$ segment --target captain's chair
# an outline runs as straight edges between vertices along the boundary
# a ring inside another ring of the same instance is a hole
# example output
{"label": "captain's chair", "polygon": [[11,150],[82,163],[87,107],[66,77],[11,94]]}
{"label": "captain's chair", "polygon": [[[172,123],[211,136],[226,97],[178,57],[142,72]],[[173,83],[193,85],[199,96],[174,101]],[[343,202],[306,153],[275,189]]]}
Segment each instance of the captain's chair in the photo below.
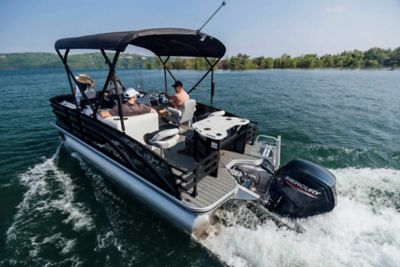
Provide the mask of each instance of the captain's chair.
{"label": "captain's chair", "polygon": [[194,99],[190,99],[183,103],[179,109],[171,108],[173,107],[168,107],[167,110],[170,114],[166,116],[166,119],[178,125],[179,129],[180,128],[182,124],[188,122],[190,126],[191,125],[196,107],[196,102]]}

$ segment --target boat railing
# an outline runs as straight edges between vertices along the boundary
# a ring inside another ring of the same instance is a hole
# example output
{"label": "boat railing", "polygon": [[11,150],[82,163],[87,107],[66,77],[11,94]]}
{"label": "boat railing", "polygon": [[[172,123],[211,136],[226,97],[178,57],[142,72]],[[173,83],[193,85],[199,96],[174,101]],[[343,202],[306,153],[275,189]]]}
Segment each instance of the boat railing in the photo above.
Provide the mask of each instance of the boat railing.
{"label": "boat railing", "polygon": [[200,161],[196,163],[188,170],[182,169],[177,166],[173,167],[181,173],[176,177],[181,181],[180,185],[182,190],[194,197],[197,196],[197,184],[206,176],[216,172],[218,168],[219,160],[219,154],[217,150]]}
{"label": "boat railing", "polygon": [[276,137],[265,135],[258,135],[255,139],[252,145],[247,148],[246,154],[267,160],[271,163],[275,170],[279,169],[280,164],[281,150],[281,136]]}
{"label": "boat railing", "polygon": [[257,123],[251,121],[248,126],[247,124],[246,133],[246,139],[247,143],[253,145],[251,144],[255,144],[254,143],[256,136]]}
{"label": "boat railing", "polygon": [[152,183],[163,189],[169,193],[179,198],[182,190],[192,196],[197,196],[197,185],[203,177],[215,172],[218,167],[219,157],[219,153],[212,153],[196,163],[190,168],[185,170],[166,161],[153,151],[131,137],[91,117],[80,112],[80,110],[59,104],[66,98],[58,96],[51,99],[51,105],[57,118],[57,124],[61,127],[115,160],[144,177]]}

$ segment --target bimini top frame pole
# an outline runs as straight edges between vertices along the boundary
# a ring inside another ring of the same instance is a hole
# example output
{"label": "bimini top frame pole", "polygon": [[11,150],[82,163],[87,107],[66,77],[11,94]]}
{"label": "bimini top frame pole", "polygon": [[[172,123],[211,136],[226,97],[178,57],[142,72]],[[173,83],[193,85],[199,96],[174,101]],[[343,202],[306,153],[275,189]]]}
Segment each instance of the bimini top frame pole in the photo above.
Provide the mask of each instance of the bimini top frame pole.
{"label": "bimini top frame pole", "polygon": [[171,72],[166,65],[168,61],[170,58],[170,56],[169,56],[164,60],[159,56],[157,55],[163,66],[164,77],[164,81],[165,93],[168,93],[167,84],[167,78],[166,73],[168,72],[171,77],[175,82],[176,80],[176,79],[172,73]]}
{"label": "bimini top frame pole", "polygon": [[204,58],[207,62],[209,64],[209,68],[207,71],[200,79],[188,92],[188,94],[195,90],[200,83],[205,79],[210,72],[211,72],[211,77],[210,100],[211,106],[213,103],[213,99],[215,92],[214,73],[214,69],[220,60],[220,58],[218,59],[213,63],[212,64],[206,56],[204,56]]}
{"label": "bimini top frame pole", "polygon": [[[64,56],[62,55],[60,51],[56,49],[58,55],[61,59],[63,63],[67,74],[68,80],[70,87],[72,95],[75,96],[75,91],[73,90],[79,90],[81,94],[87,102],[88,100],[88,99],[86,95],[79,86],[75,86],[75,89],[72,82],[72,80],[74,81],[76,85],[78,85],[78,83],[69,66],[67,62],[67,60],[70,49],[66,49]],[[78,109],[80,109],[80,107],[76,99],[76,97],[74,97],[74,101],[77,108]]]}
{"label": "bimini top frame pole", "polygon": [[[105,52],[101,48],[101,52],[106,61],[106,62],[109,67],[109,71],[108,75],[101,92],[101,100],[103,97],[104,93],[107,89],[110,80],[113,78],[114,88],[116,88],[115,71],[115,67],[117,63],[120,52],[116,52],[112,62],[110,61]],[[57,53],[61,59],[64,65],[65,69],[67,73],[68,80],[74,100],[76,107],[80,110],[80,107],[77,102],[75,95],[74,88],[72,81],[73,80],[77,86],[78,82],[73,74],[71,69],[68,64],[68,56],[70,49],[67,49],[63,57],[61,53],[58,49],[56,49]],[[121,105],[121,99],[119,94],[117,99],[118,105],[118,111],[121,123],[121,128],[124,133],[125,129],[123,117]],[[92,105],[93,113],[93,118],[97,118],[96,116],[100,103],[95,103],[94,108]],[[88,103],[89,101],[86,95],[79,86],[74,87],[80,89],[81,94]]]}
{"label": "bimini top frame pole", "polygon": [[[106,81],[100,94],[100,99],[103,99],[104,94],[108,87],[108,85],[112,78],[115,90],[117,90],[117,83],[115,73],[115,69],[119,56],[120,52],[117,51],[114,56],[112,63],[103,49],[101,49],[101,52],[105,60],[109,67],[109,72]],[[121,95],[117,93],[118,114],[120,118],[121,126],[122,131],[125,132],[125,128],[122,110],[122,106]],[[96,116],[98,108],[99,108],[99,103],[95,108],[94,112],[94,116]]]}
{"label": "bimini top frame pole", "polygon": [[[211,106],[213,103],[213,99],[215,92],[214,73],[214,69],[220,60],[220,58],[218,59],[213,63],[211,63],[209,59],[205,56],[203,58],[205,59],[209,66],[209,68],[206,72],[195,85],[193,85],[191,89],[188,92],[188,94],[195,90],[200,83],[205,79],[210,72],[211,72],[211,79],[210,96],[210,100]],[[167,73],[168,72],[171,77],[175,82],[177,80],[167,66],[167,63],[170,58],[169,56],[164,60],[159,56],[157,55],[159,59],[163,66],[164,76],[164,82],[165,92],[168,93],[167,78],[166,72]]]}
{"label": "bimini top frame pole", "polygon": [[[215,89],[213,72],[216,65],[226,52],[225,46],[217,39],[197,30],[174,28],[158,28],[134,31],[106,33],[70,38],[60,39],[55,44],[55,48],[65,67],[72,93],[74,93],[73,81],[78,84],[67,62],[67,59],[70,49],[91,49],[100,50],[110,69],[100,97],[102,97],[112,77],[115,77],[115,69],[120,52],[124,52],[128,45],[133,45],[147,49],[153,52],[162,62],[164,69],[164,75],[165,91],[167,91],[167,71],[174,81],[177,80],[166,65],[171,56],[196,57],[203,57],[208,63],[210,67],[200,80],[190,89],[188,93],[192,92],[211,71],[211,102],[212,104]],[[121,110],[121,99],[119,98],[118,103],[122,129],[124,130],[123,116]],[[111,62],[104,50],[116,51],[114,57]],[[211,63],[208,58],[218,58],[215,62]],[[100,103],[96,103],[94,111],[97,112]],[[59,51],[66,49],[64,57]],[[87,96],[81,91],[84,98],[87,100]],[[116,85],[115,79],[113,79],[114,85]],[[96,113],[94,113],[94,117],[96,120]],[[166,56],[166,60],[161,59]]]}

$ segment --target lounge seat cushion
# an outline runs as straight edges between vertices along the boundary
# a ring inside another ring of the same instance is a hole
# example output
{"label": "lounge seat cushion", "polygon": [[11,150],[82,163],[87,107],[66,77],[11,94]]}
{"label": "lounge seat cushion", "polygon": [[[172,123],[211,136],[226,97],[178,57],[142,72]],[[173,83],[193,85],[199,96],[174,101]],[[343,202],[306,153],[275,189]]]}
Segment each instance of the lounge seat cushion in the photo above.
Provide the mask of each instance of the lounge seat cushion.
{"label": "lounge seat cushion", "polygon": [[[125,116],[124,119],[125,133],[140,142],[145,144],[144,137],[145,134],[151,132],[158,131],[159,127],[158,114],[154,112],[132,116]],[[114,116],[103,118],[98,115],[99,120],[121,131],[122,131],[121,124],[119,116]]]}

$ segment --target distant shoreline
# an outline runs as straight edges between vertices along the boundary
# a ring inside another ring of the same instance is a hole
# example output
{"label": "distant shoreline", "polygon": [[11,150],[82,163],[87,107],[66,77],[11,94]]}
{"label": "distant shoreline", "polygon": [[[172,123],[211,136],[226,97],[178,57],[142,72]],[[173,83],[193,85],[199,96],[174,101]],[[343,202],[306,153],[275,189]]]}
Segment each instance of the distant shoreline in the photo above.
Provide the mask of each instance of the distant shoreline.
{"label": "distant shoreline", "polygon": [[[251,70],[274,69],[364,69],[368,70],[373,69],[386,69],[391,70],[400,68],[400,47],[392,50],[390,49],[372,48],[366,51],[355,50],[351,51],[347,51],[334,55],[327,55],[319,56],[315,54],[308,54],[297,57],[292,57],[286,54],[276,58],[268,57],[253,57],[243,54],[222,58],[215,68],[221,70]],[[24,53],[16,53],[0,54],[0,70],[42,69],[64,68],[61,61],[55,53],[28,52]],[[120,56],[118,67],[120,69],[161,69],[161,65],[157,57],[151,56],[144,56],[133,54],[125,53]],[[80,54],[70,55],[69,60],[70,65],[74,68],[89,69],[108,69],[100,52]],[[179,70],[202,70],[207,69],[208,65],[203,58],[172,58],[168,64],[168,68]]]}
{"label": "distant shoreline", "polygon": [[[341,71],[395,71],[400,70],[400,67],[393,68],[383,67],[376,68],[311,68],[280,68],[258,69],[239,69],[235,70],[227,69],[215,69],[214,71],[215,73],[222,72],[240,72],[263,71],[297,71],[295,70],[302,71],[319,71],[317,70],[326,71],[332,70]],[[65,71],[64,67],[60,66],[55,67],[28,67],[9,69],[0,69],[0,73],[2,71],[6,72],[7,71],[13,72],[11,71],[52,71],[50,70],[59,71]],[[79,68],[73,68],[77,71],[107,71],[110,69],[106,68],[81,67]],[[154,70],[154,71],[163,69],[159,68],[150,69],[128,68],[119,68],[116,70],[125,71],[132,70],[149,71]],[[175,69],[171,68],[171,71],[204,71],[207,69]]]}

